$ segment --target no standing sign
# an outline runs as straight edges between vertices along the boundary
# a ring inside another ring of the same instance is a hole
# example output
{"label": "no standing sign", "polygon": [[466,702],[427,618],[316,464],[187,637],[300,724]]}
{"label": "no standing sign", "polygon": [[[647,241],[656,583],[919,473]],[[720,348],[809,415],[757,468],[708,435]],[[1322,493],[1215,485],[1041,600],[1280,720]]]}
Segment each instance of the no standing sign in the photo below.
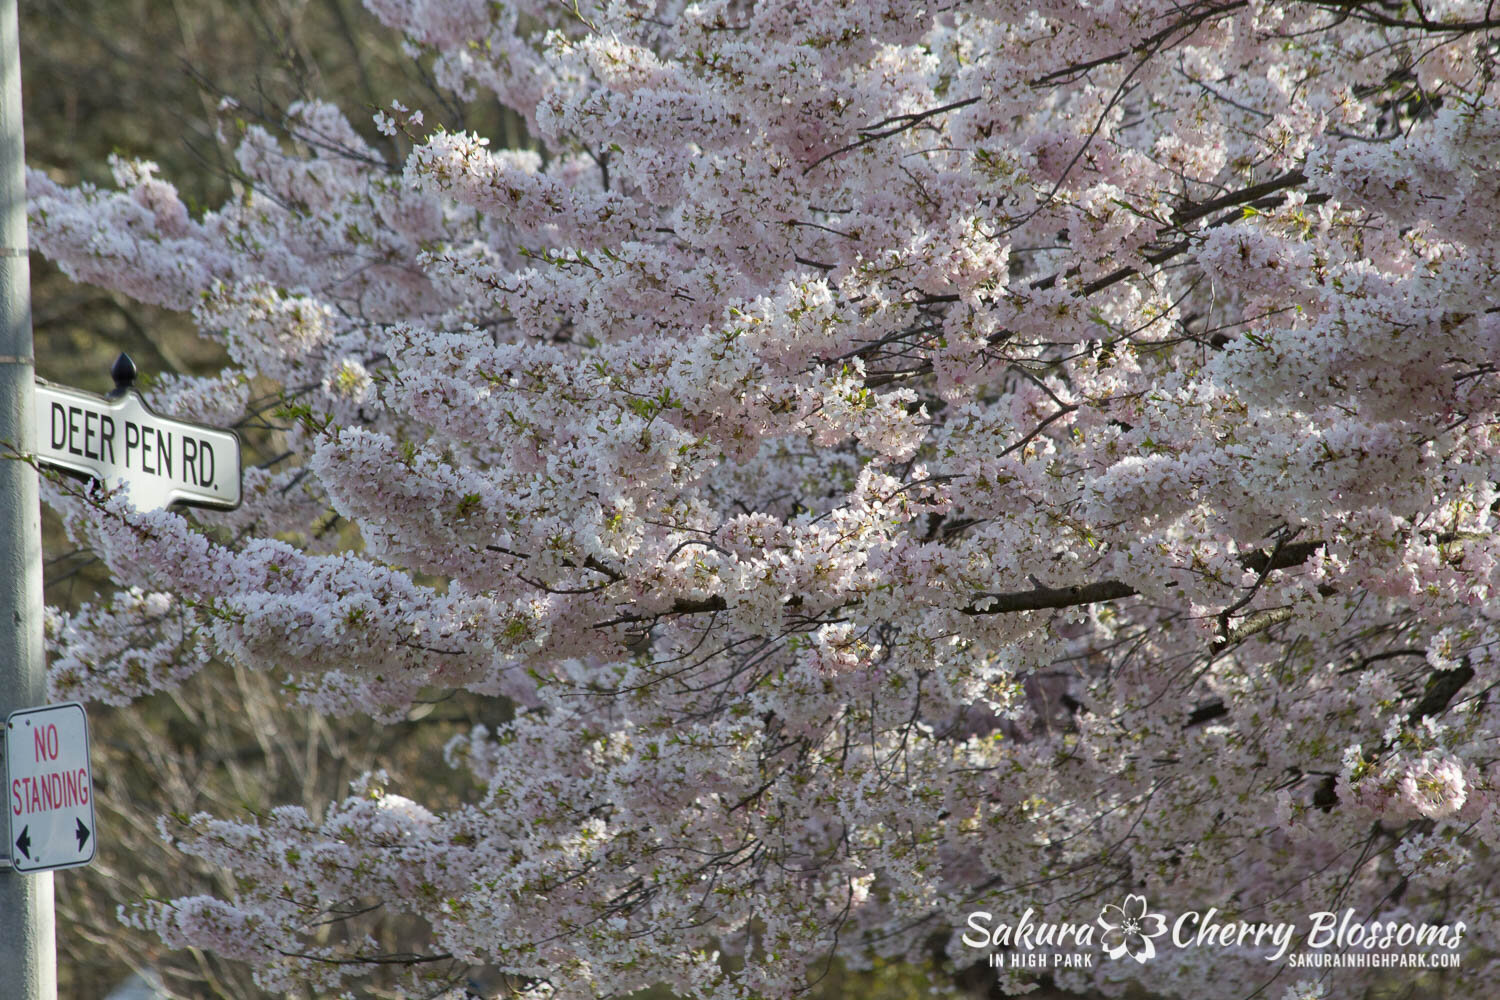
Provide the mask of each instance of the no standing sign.
{"label": "no standing sign", "polygon": [[7,785],[10,860],[18,872],[34,872],[87,865],[93,860],[97,843],[86,715],[83,706],[75,702],[17,711],[9,716],[5,727],[4,757]]}

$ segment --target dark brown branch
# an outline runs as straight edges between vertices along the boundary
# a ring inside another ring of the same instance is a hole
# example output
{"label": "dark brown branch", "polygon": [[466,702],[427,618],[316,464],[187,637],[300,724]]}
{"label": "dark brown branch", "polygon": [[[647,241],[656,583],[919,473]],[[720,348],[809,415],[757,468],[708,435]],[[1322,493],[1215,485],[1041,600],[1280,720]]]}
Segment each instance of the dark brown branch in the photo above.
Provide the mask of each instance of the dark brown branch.
{"label": "dark brown branch", "polygon": [[1253,572],[1260,573],[1301,565],[1325,544],[1320,539],[1305,542],[1287,544],[1271,554],[1259,549],[1240,556],[1241,565]]}
{"label": "dark brown branch", "polygon": [[930,118],[977,103],[980,97],[972,97],[924,111],[893,116],[859,129],[860,139],[825,154],[808,166],[803,172],[804,176],[819,165],[831,158],[856,149],[880,139],[892,136],[915,127]]}
{"label": "dark brown branch", "polygon": [[1203,22],[1219,15],[1231,13],[1248,5],[1246,0],[1237,1],[1196,13],[1175,21],[1157,33],[1142,40],[1130,49],[1123,49],[1109,55],[1085,62],[1071,65],[1028,81],[1029,86],[1036,87],[1076,76],[1096,67],[1118,61],[1135,52],[1156,47],[1185,26],[1191,26],[1195,28]]}
{"label": "dark brown branch", "polygon": [[[660,612],[623,614],[613,619],[597,623],[592,627],[599,629],[622,625],[633,625],[671,615],[696,614],[724,611],[728,606],[723,596],[715,595],[705,599],[678,599],[668,608]],[[795,599],[800,605],[800,597]]]}
{"label": "dark brown branch", "polygon": [[978,595],[972,604],[962,610],[964,614],[975,615],[1010,613],[1035,610],[1054,609],[1104,602],[1137,595],[1137,589],[1118,581],[1103,581],[1095,583],[1061,588],[1038,588],[1028,591],[1001,593],[989,593]]}
{"label": "dark brown branch", "polygon": [[[1172,230],[1199,220],[1225,208],[1268,207],[1280,201],[1279,192],[1308,180],[1299,169],[1206,202],[1183,206],[1174,213],[1171,225],[1158,232],[1158,238]],[[1142,272],[1137,265],[1124,265],[1083,285],[1075,297],[1085,298]],[[923,361],[914,367],[897,372],[874,372],[865,379],[866,388],[877,388],[901,379],[931,373],[931,361]],[[1186,251],[1191,245],[1191,239],[1184,237],[1160,249],[1144,254],[1145,263],[1159,265]],[[1031,290],[1045,290],[1054,287],[1059,280],[1076,276],[1081,270],[1075,266],[1064,271],[1033,280],[1027,287]],[[954,293],[922,297],[917,304],[930,305],[957,301],[960,297]],[[1232,211],[1202,228],[1211,230],[1242,218],[1240,211]],[[990,344],[1001,344],[1013,334],[1008,330],[1002,330],[990,337]],[[1327,195],[1313,194],[1307,197],[1307,204],[1316,204],[1328,200]],[[874,345],[867,345],[860,352],[868,351]]]}
{"label": "dark brown branch", "polygon": [[[1475,671],[1467,662],[1454,671],[1435,671],[1429,676],[1422,699],[1407,716],[1410,725],[1416,725],[1424,718],[1437,716],[1447,709],[1454,698],[1475,676]],[[1222,701],[1213,701],[1194,708],[1190,713],[1185,728],[1202,724],[1230,715],[1229,710]],[[1400,656],[1424,656],[1424,651],[1404,649],[1383,652],[1362,659],[1356,669],[1361,669],[1378,660]],[[1241,630],[1248,628],[1259,616],[1255,616],[1241,626]],[[1221,643],[1215,643],[1215,652],[1221,647]],[[1267,628],[1277,622],[1270,622],[1263,627]]]}
{"label": "dark brown branch", "polygon": [[[1120,581],[1111,580],[1058,588],[1038,587],[1023,591],[978,594],[961,612],[972,616],[1065,608],[1106,602],[1134,596],[1139,593],[1134,587]],[[634,624],[671,615],[710,613],[728,610],[725,597],[715,595],[705,599],[679,599],[665,610],[650,614],[628,614],[596,624],[595,629]],[[1313,541],[1282,546],[1273,559],[1272,554],[1259,550],[1241,556],[1240,563],[1248,569],[1262,573],[1298,565],[1311,556],[1324,543]],[[1263,612],[1241,625],[1235,632],[1243,632],[1268,612]],[[805,603],[799,595],[787,601],[787,607],[796,607]],[[1286,616],[1260,625],[1254,631],[1260,631],[1290,616],[1289,611]],[[1276,609],[1272,614],[1280,614],[1285,609]],[[1246,632],[1243,638],[1254,632]]]}
{"label": "dark brown branch", "polygon": [[1002,458],[1023,447],[1040,435],[1044,429],[1058,419],[1077,410],[1078,405],[1065,405],[1042,421],[1030,432],[1023,438],[1001,451],[996,457]]}
{"label": "dark brown branch", "polygon": [[434,963],[453,960],[454,956],[450,953],[425,954],[409,953],[395,953],[387,955],[356,955],[344,958],[298,952],[277,948],[277,953],[287,957],[308,960],[328,965],[392,965],[407,966]]}
{"label": "dark brown branch", "polygon": [[[1120,581],[1103,581],[1096,583],[1064,588],[1036,588],[1032,590],[997,594],[981,594],[963,613],[973,615],[1061,608],[1109,601],[1136,595],[1139,591]],[[1321,540],[1281,546],[1274,554],[1258,550],[1240,556],[1240,565],[1259,574],[1299,565],[1324,545]],[[1261,616],[1254,616],[1234,632],[1242,631]],[[1262,630],[1286,618],[1281,618],[1262,625],[1256,631]]]}
{"label": "dark brown branch", "polygon": [[1408,717],[1410,723],[1416,725],[1424,717],[1437,716],[1447,709],[1452,700],[1475,675],[1473,667],[1466,662],[1456,670],[1435,672],[1430,677],[1422,699],[1412,711]]}
{"label": "dark brown branch", "polygon": [[1374,9],[1377,5],[1370,3],[1366,0],[1317,0],[1313,6],[1352,17],[1357,20],[1382,26],[1442,34],[1459,34],[1500,28],[1500,20],[1487,17],[1483,20],[1459,22],[1433,22],[1418,8],[1420,19],[1415,21],[1383,14]]}
{"label": "dark brown branch", "polygon": [[1306,182],[1308,178],[1301,169],[1295,169],[1270,180],[1244,188],[1205,202],[1185,204],[1174,212],[1172,221],[1179,226],[1193,222],[1223,210],[1240,206]]}
{"label": "dark brown branch", "polygon": [[1241,624],[1214,641],[1210,651],[1216,654],[1274,626],[1289,620],[1293,617],[1293,611],[1289,606],[1263,610],[1250,616]]}
{"label": "dark brown branch", "polygon": [[1204,724],[1218,718],[1224,717],[1230,713],[1222,701],[1216,701],[1201,705],[1192,710],[1186,723],[1186,727]]}
{"label": "dark brown branch", "polygon": [[[1089,62],[1072,65],[1029,81],[1028,86],[1040,87],[1059,79],[1080,74],[1092,68],[1119,60],[1135,52],[1146,51],[1150,56],[1176,32],[1188,27],[1190,32],[1209,19],[1233,12],[1247,5],[1247,0],[1237,0],[1181,18],[1132,47]],[[858,129],[859,138],[818,158],[803,171],[804,176],[829,159],[911,129],[936,116],[977,103],[982,98],[975,96],[919,112],[894,115]]]}

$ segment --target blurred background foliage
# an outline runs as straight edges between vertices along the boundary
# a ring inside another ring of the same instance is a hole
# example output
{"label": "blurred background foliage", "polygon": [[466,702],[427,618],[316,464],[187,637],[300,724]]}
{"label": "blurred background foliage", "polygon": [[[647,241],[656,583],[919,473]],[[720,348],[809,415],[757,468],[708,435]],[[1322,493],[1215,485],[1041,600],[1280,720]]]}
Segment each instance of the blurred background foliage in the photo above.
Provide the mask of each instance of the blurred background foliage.
{"label": "blurred background foliage", "polygon": [[[461,103],[434,88],[424,65],[354,0],[30,0],[20,5],[27,161],[61,182],[111,186],[110,156],[154,161],[196,215],[241,191],[230,149],[218,139],[219,102],[226,95],[238,101],[237,116],[275,129],[289,103],[313,97],[335,101],[374,146],[398,164],[407,150],[374,130],[370,116],[393,99],[427,110],[429,121],[478,132],[507,147],[527,142],[519,118],[490,99]],[[96,864],[57,875],[60,996],[80,1000],[106,997],[133,973],[144,973],[173,997],[261,998],[245,967],[199,951],[167,952],[156,938],[121,925],[116,908],[144,898],[234,892],[232,877],[170,850],[158,832],[158,817],[209,811],[222,816],[259,812],[281,802],[323,803],[343,796],[352,778],[377,766],[389,771],[388,787],[437,810],[472,792],[464,776],[433,765],[443,744],[478,721],[492,726],[508,717],[509,707],[477,698],[447,698],[390,727],[359,719],[329,719],[286,703],[275,676],[216,664],[177,691],[154,696],[125,711],[91,705],[96,802],[101,834]],[[72,283],[38,254],[31,261],[38,375],[79,388],[105,392],[111,361],[123,349],[145,373],[216,373],[227,361],[219,345],[198,336],[190,317],[144,305],[111,292]],[[982,967],[959,973],[935,959],[931,967],[884,964],[857,973],[833,964],[810,991],[814,999],[852,996],[904,1000],[929,996],[936,982],[979,996],[994,990],[994,974]],[[89,552],[75,551],[52,518],[46,521],[47,602],[71,610],[108,592],[108,576]],[[377,910],[327,928],[328,935],[371,932],[390,952],[409,949],[412,927]],[[483,996],[505,991],[506,982],[484,970],[454,968],[452,981],[472,980]],[[278,454],[274,439],[249,437],[246,464]]]}

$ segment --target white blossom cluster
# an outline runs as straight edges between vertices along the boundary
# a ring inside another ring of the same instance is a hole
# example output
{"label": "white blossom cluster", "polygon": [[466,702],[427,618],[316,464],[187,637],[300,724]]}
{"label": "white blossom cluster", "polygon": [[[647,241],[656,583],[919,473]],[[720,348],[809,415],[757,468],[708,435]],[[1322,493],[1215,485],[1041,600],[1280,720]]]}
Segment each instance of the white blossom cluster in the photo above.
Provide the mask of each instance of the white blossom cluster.
{"label": "white blossom cluster", "polygon": [[[1132,890],[1166,913],[1216,908],[1273,923],[1352,906],[1367,920],[1466,921],[1471,948],[1447,996],[1487,997],[1496,973],[1500,772],[1495,703],[1500,635],[1500,95],[1493,9],[1477,0],[1369,4],[1154,0],[1132,3],[749,0],[366,0],[461,95],[488,93],[523,114],[540,150],[502,150],[398,104],[376,116],[379,132],[427,128],[404,163],[390,162],[330,104],[294,107],[285,138],[247,128],[237,158],[254,186],[233,203],[195,217],[150,164],[117,162],[118,191],[30,181],[34,243],[75,277],[190,314],[233,358],[222,377],[162,383],[154,406],[218,423],[275,419],[287,458],[248,475],[243,509],[191,518],[52,483],[48,499],[125,587],[109,604],[50,618],[55,695],[120,703],[174,685],[215,657],[284,676],[290,693],[322,711],[399,720],[419,701],[459,689],[514,701],[515,721],[448,745],[479,791],[459,808],[435,812],[368,775],[345,801],[163,822],[181,848],[235,871],[237,894],[143,904],[128,917],[165,940],[252,961],[267,989],[349,990],[388,956],[321,931],[335,900],[370,899],[427,921],[430,953],[503,970],[539,997],[617,996],[658,983],[688,997],[794,997],[834,958],[982,961],[955,933],[973,909],[1083,919]],[[1358,997],[1379,968],[1284,976],[1257,948],[1176,949],[1159,945],[1154,960],[1050,972],[1056,986],[1113,995]],[[335,516],[359,531],[357,550],[316,529]]]}

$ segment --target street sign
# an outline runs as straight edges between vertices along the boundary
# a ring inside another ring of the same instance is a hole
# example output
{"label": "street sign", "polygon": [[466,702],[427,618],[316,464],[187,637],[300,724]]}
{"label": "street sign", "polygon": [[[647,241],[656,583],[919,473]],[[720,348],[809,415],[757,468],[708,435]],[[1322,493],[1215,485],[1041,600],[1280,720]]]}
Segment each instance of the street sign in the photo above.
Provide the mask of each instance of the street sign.
{"label": "street sign", "polygon": [[141,510],[157,509],[175,502],[232,510],[241,503],[242,476],[239,438],[234,432],[162,417],[149,410],[138,394],[128,387],[134,376],[134,366],[123,354],[115,367],[117,390],[106,397],[37,380],[35,408],[37,459],[44,464],[94,477],[110,488],[128,483],[130,500]]}
{"label": "street sign", "polygon": [[15,711],[7,719],[4,744],[4,758],[8,796],[10,861],[18,872],[35,872],[86,865],[93,861],[97,843],[86,714],[82,705],[72,702]]}

